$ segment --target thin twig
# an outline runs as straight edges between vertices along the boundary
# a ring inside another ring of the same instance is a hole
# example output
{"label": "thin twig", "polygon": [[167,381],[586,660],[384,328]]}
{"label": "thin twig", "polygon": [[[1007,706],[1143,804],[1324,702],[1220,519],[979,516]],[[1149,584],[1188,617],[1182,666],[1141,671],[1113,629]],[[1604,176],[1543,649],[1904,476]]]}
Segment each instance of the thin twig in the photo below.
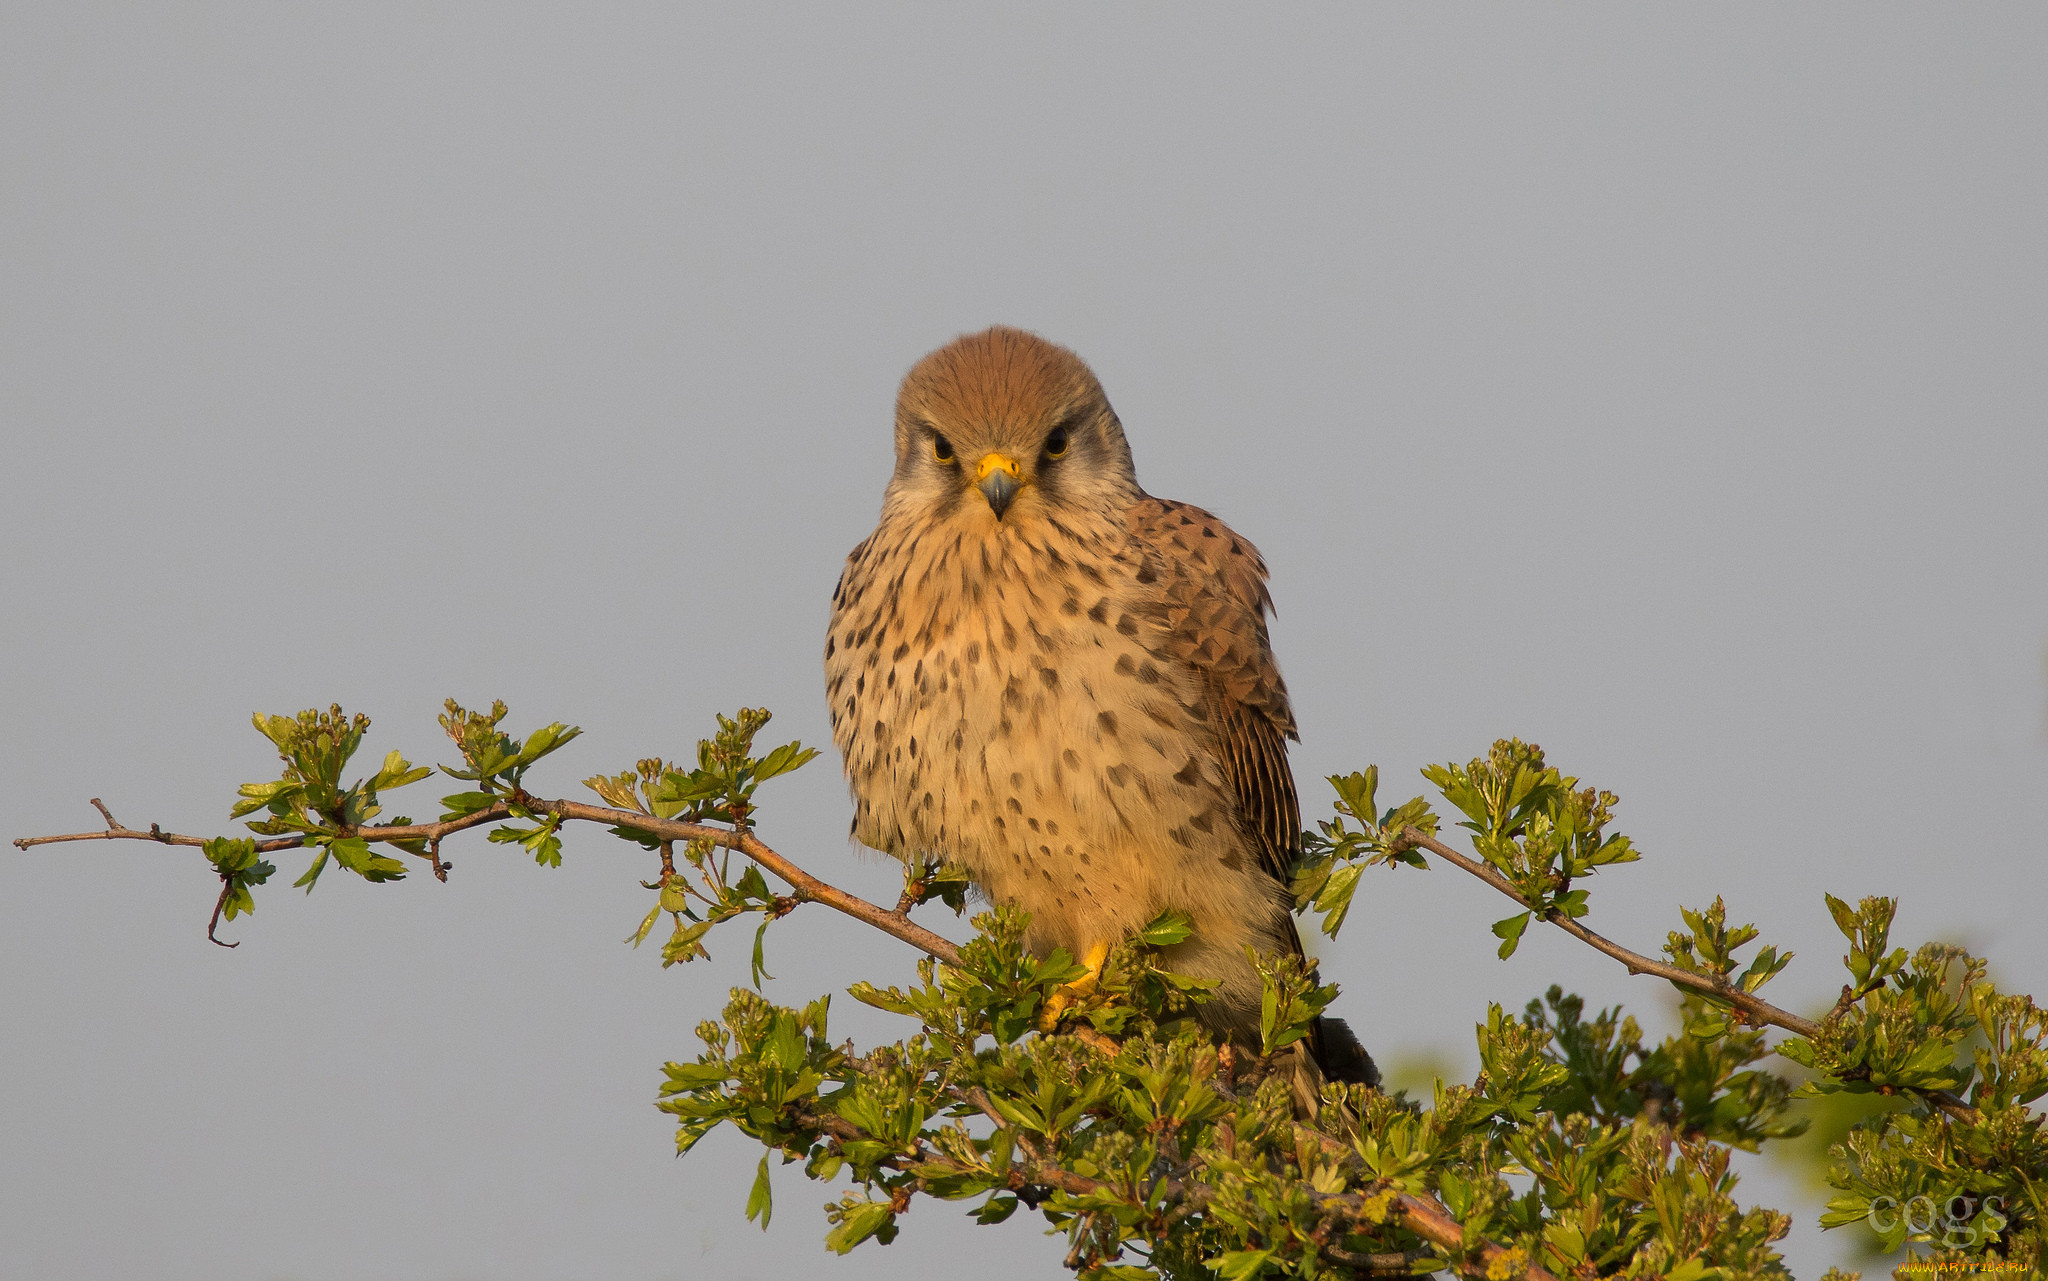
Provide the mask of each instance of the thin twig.
{"label": "thin twig", "polygon": [[[704,823],[657,818],[638,812],[521,795],[518,805],[527,812],[623,827],[666,840],[705,840],[743,855],[790,884],[798,901],[819,902],[890,934],[949,965],[962,964],[957,945],[906,918],[813,877],[748,832]],[[365,826],[349,834],[371,842],[410,840],[436,841],[454,832],[513,817],[507,801],[502,801],[454,820],[425,824]],[[103,831],[17,839],[14,844],[23,851],[37,845],[72,841],[138,839],[179,846],[203,847],[208,838],[162,832],[153,826],[148,832],[122,827],[95,801],[110,825]],[[304,847],[306,838],[295,836],[258,841],[255,849],[266,853]]]}
{"label": "thin twig", "polygon": [[219,940],[216,933],[222,914],[234,887],[231,877],[224,873],[220,876],[223,884],[210,919],[207,934],[208,940],[218,946],[231,949],[239,946],[239,942],[230,943]]}
{"label": "thin twig", "polygon": [[1357,1272],[1378,1276],[1414,1276],[1413,1263],[1432,1257],[1430,1252],[1420,1250],[1363,1254],[1326,1244],[1320,1247],[1322,1254],[1333,1262]]}
{"label": "thin twig", "polygon": [[1866,996],[1880,990],[1884,985],[1884,979],[1874,978],[1860,989],[1848,984],[1844,984],[1837,1002],[1824,1021],[1830,1021],[1841,1016]]}
{"label": "thin twig", "polygon": [[1071,1248],[1063,1261],[1063,1266],[1070,1271],[1080,1271],[1087,1255],[1094,1224],[1094,1215],[1090,1213],[1082,1216],[1078,1222]]}
{"label": "thin twig", "polygon": [[[630,811],[593,806],[577,802],[532,799],[525,802],[526,809],[578,820],[623,827],[671,840],[703,839],[740,853],[790,884],[797,900],[821,903],[893,935],[941,961],[957,967],[962,963],[958,949],[952,942],[886,909],[813,877],[748,832],[708,824],[656,818]],[[363,829],[365,838],[382,829]]]}
{"label": "thin twig", "polygon": [[[1733,1006],[1745,1021],[1757,1026],[1772,1025],[1809,1039],[1821,1035],[1823,1025],[1796,1015],[1739,988],[1721,978],[1686,970],[1648,957],[1621,946],[1557,911],[1541,914],[1545,920],[1623,964],[1633,974],[1650,974]],[[1530,911],[1536,910],[1495,868],[1468,856],[1412,826],[1401,829],[1401,842],[1425,849],[1479,878]],[[1983,1121],[1980,1113],[1950,1091],[1915,1089],[1944,1114],[1973,1125]]]}
{"label": "thin twig", "polygon": [[[394,825],[366,827],[349,834],[373,841],[386,841],[420,839],[435,841],[456,832],[509,817],[509,812],[502,802],[485,809],[456,819],[430,824]],[[128,828],[117,823],[108,815],[109,825],[106,830],[80,833],[21,838],[11,842],[22,851],[43,844],[79,841],[123,839],[144,840],[173,846],[203,847],[210,838],[164,832],[154,823],[147,831]],[[260,854],[307,847],[307,836],[294,836],[257,840],[254,846]],[[107,810],[96,798],[92,803],[106,816]]]}

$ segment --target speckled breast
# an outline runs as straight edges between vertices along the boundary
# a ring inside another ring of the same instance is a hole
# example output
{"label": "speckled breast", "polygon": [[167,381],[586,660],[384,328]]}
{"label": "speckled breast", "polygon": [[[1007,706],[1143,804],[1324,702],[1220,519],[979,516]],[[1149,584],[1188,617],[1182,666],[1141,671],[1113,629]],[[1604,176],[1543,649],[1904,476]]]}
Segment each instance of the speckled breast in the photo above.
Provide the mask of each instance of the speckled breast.
{"label": "speckled breast", "polygon": [[1082,936],[1113,937],[1135,929],[1190,888],[1175,885],[1189,859],[1148,859],[1144,845],[1163,836],[1199,866],[1243,862],[1222,801],[1224,784],[1213,758],[1199,694],[1186,671],[1161,662],[1151,651],[1161,624],[1136,601],[1136,568],[1125,551],[1034,540],[1008,530],[973,547],[954,541],[910,576],[911,557],[877,536],[852,556],[837,600],[826,662],[834,725],[856,802],[855,837],[901,858],[926,851],[964,865],[990,897],[1032,910],[1038,945],[1086,946]]}

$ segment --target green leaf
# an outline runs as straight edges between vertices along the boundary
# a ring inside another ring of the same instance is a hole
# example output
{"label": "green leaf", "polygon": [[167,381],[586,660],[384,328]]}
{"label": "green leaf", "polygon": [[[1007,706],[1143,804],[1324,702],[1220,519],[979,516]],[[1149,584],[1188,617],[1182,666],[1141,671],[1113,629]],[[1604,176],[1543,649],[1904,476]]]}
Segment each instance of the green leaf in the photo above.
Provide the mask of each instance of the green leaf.
{"label": "green leaf", "polygon": [[988,1097],[995,1110],[1012,1125],[1031,1133],[1045,1133],[1046,1123],[1036,1110],[1020,1100],[1015,1100],[1001,1093],[991,1093]]}
{"label": "green leaf", "polygon": [[1817,1062],[1817,1051],[1811,1042],[1802,1037],[1790,1036],[1778,1042],[1775,1048],[1778,1054],[1811,1069]]}
{"label": "green leaf", "polygon": [[520,747],[513,759],[522,769],[580,736],[580,728],[568,727],[556,721],[531,733]]}
{"label": "green leaf", "polygon": [[697,1142],[724,1120],[723,1118],[694,1121],[685,1121],[679,1125],[677,1136],[677,1156],[686,1155]]}
{"label": "green leaf", "polygon": [[752,985],[758,990],[764,977],[772,981],[774,977],[765,970],[763,947],[765,933],[772,922],[772,918],[762,920],[754,939],[751,963]]}
{"label": "green leaf", "polygon": [[327,865],[330,856],[327,847],[321,847],[319,853],[302,876],[293,883],[293,888],[304,887],[308,893],[317,881]]}
{"label": "green leaf", "polygon": [[1893,1075],[1902,1084],[1932,1088],[1944,1088],[1959,1083],[1953,1046],[1937,1039],[1921,1045]]}
{"label": "green leaf", "polygon": [[1790,952],[1778,953],[1775,947],[1767,945],[1762,949],[1738,979],[1738,985],[1744,992],[1755,992],[1789,964],[1794,954]]}
{"label": "green leaf", "polygon": [[1686,1033],[1700,1042],[1712,1042],[1728,1034],[1733,1024],[1729,1017],[1718,1009],[1711,1007],[1706,1007],[1686,1022]]}
{"label": "green leaf", "polygon": [[206,841],[201,849],[216,871],[225,874],[233,873],[249,866],[256,861],[256,842],[251,838],[213,838]]}
{"label": "green leaf", "polygon": [[1314,899],[1313,906],[1324,914],[1322,929],[1327,936],[1334,939],[1346,918],[1363,868],[1356,864],[1349,864],[1333,872]]}
{"label": "green leaf", "polygon": [[[1012,1215],[1019,1205],[1019,1200],[1016,1196],[998,1192],[990,1195],[988,1200],[979,1208],[974,1216],[976,1222],[985,1225],[1001,1224]],[[1154,1274],[1148,1273],[1142,1274],[1148,1277]]]}
{"label": "green leaf", "polygon": [[1271,1251],[1264,1250],[1230,1251],[1213,1260],[1206,1261],[1205,1266],[1217,1272],[1221,1281],[1243,1281],[1258,1274],[1271,1257]]}
{"label": "green leaf", "polygon": [[853,998],[872,1007],[900,1015],[916,1015],[916,1008],[909,998],[893,987],[885,992],[866,981],[858,981],[846,989]]}
{"label": "green leaf", "polygon": [[253,898],[244,884],[237,880],[229,883],[223,902],[222,913],[224,919],[232,921],[239,915],[253,913]]}
{"label": "green leaf", "polygon": [[527,846],[533,853],[537,864],[557,868],[561,866],[562,842],[556,830],[551,826],[542,833],[538,840],[527,842]]}
{"label": "green leaf", "polygon": [[627,771],[616,777],[596,776],[584,780],[584,785],[596,793],[609,805],[615,808],[643,813],[647,811],[636,790],[636,775],[631,771]]}
{"label": "green leaf", "polygon": [[383,765],[367,786],[373,791],[391,790],[412,784],[428,777],[433,771],[427,767],[412,767],[403,757],[400,752],[394,749],[388,753]]}
{"label": "green leaf", "polygon": [[687,774],[672,770],[664,773],[653,793],[653,800],[682,806],[719,796],[725,787],[723,781],[703,770],[694,770]]}
{"label": "green leaf", "polygon": [[1178,910],[1170,909],[1163,912],[1142,928],[1136,937],[1141,942],[1149,946],[1164,947],[1180,943],[1193,933],[1192,919],[1188,914]]}
{"label": "green leaf", "polygon": [[1844,901],[1830,894],[1824,894],[1825,903],[1839,931],[1853,943],[1857,937],[1857,921],[1856,912]]}
{"label": "green leaf", "polygon": [[243,784],[238,790],[242,799],[231,808],[230,818],[239,818],[282,801],[288,810],[292,808],[291,802],[302,792],[302,785],[288,779],[264,783]]}
{"label": "green leaf", "polygon": [[1378,780],[1377,765],[1371,765],[1362,773],[1355,772],[1346,776],[1329,775],[1328,780],[1339,795],[1340,801],[1339,809],[1367,824],[1374,824],[1377,812],[1375,799]]}
{"label": "green leaf", "polygon": [[725,1064],[717,1062],[684,1064],[671,1062],[665,1065],[664,1072],[667,1079],[661,1092],[664,1096],[699,1089],[705,1086],[719,1084],[731,1078],[732,1072]]}
{"label": "green leaf", "polygon": [[1517,949],[1520,941],[1532,917],[1532,913],[1526,911],[1518,915],[1506,918],[1493,924],[1492,933],[1503,940],[1497,955],[1502,959],[1510,958]]}
{"label": "green leaf", "polygon": [[470,791],[445,796],[440,799],[445,811],[440,821],[448,821],[466,816],[489,807],[501,798],[490,793],[479,791]]}
{"label": "green leaf", "polygon": [[1833,1198],[1827,1202],[1828,1212],[1822,1215],[1819,1222],[1822,1229],[1831,1229],[1864,1220],[1868,1217],[1871,1206],[1870,1197],[1851,1195]]}
{"label": "green leaf", "polygon": [[642,943],[651,931],[663,910],[661,904],[657,903],[647,914],[635,932],[624,941],[636,948]]}
{"label": "green leaf", "polygon": [[713,922],[707,921],[686,925],[679,921],[676,929],[668,943],[664,945],[662,956],[664,968],[677,963],[687,962],[709,954],[698,941],[712,928]]}
{"label": "green leaf", "polygon": [[746,1217],[750,1222],[758,1217],[763,1231],[767,1230],[772,1212],[772,1193],[770,1183],[768,1156],[764,1154],[759,1163],[755,1180],[746,1205]]}
{"label": "green leaf", "polygon": [[837,1176],[845,1162],[842,1156],[821,1149],[806,1165],[806,1176],[819,1182],[829,1182]]}
{"label": "green leaf", "polygon": [[739,894],[748,899],[763,903],[772,902],[774,896],[767,885],[758,867],[749,863],[744,869],[735,887]]}
{"label": "green leaf", "polygon": [[833,1208],[840,1210],[839,1224],[826,1236],[826,1247],[840,1254],[846,1254],[889,1224],[893,1217],[887,1204],[870,1201],[859,1201]]}
{"label": "green leaf", "polygon": [[755,764],[753,774],[756,780],[764,780],[797,770],[820,754],[817,749],[806,749],[798,742],[793,742],[775,749]]}
{"label": "green leaf", "polygon": [[329,847],[338,863],[374,883],[403,879],[405,872],[404,865],[396,859],[374,853],[365,839],[360,837],[345,837],[330,842]]}
{"label": "green leaf", "polygon": [[252,715],[252,722],[257,730],[266,736],[282,751],[289,751],[297,736],[298,724],[294,718],[283,716],[272,716],[257,712]]}

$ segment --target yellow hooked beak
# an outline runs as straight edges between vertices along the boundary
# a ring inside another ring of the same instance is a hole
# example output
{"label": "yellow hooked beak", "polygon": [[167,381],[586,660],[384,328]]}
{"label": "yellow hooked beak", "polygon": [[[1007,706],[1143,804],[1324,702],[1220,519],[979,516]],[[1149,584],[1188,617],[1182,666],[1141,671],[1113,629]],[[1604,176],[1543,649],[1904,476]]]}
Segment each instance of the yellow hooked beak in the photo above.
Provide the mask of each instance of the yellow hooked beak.
{"label": "yellow hooked beak", "polygon": [[1021,485],[1021,466],[1016,460],[1004,454],[991,452],[981,460],[977,469],[977,483],[997,518],[1001,519]]}

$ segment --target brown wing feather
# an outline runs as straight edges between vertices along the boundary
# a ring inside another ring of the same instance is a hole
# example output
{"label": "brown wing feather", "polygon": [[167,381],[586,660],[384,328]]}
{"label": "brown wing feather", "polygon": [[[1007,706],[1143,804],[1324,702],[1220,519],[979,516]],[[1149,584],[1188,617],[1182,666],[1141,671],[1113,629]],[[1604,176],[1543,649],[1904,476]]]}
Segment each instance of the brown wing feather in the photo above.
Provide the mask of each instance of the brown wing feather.
{"label": "brown wing feather", "polygon": [[1285,688],[1272,655],[1264,615],[1270,607],[1265,565],[1255,548],[1212,514],[1200,508],[1147,496],[1130,509],[1133,533],[1157,555],[1165,595],[1168,652],[1206,674],[1223,763],[1237,801],[1240,828],[1254,841],[1262,866],[1284,884],[1291,876],[1300,833],[1298,800],[1287,759],[1286,740],[1297,736]]}
{"label": "brown wing feather", "polygon": [[[1264,615],[1271,607],[1264,562],[1255,549],[1209,511],[1147,495],[1130,509],[1131,531],[1155,556],[1145,570],[1163,580],[1168,628],[1167,651],[1206,674],[1223,765],[1237,801],[1239,827],[1255,845],[1261,864],[1281,884],[1290,882],[1301,832],[1298,798],[1287,757],[1286,741],[1298,737],[1284,685],[1271,651]],[[1381,1077],[1372,1059],[1342,1020],[1323,1016],[1311,1027],[1307,1046],[1321,1073],[1331,1079],[1377,1086]],[[1286,937],[1296,955],[1304,954],[1292,915],[1285,917]]]}

